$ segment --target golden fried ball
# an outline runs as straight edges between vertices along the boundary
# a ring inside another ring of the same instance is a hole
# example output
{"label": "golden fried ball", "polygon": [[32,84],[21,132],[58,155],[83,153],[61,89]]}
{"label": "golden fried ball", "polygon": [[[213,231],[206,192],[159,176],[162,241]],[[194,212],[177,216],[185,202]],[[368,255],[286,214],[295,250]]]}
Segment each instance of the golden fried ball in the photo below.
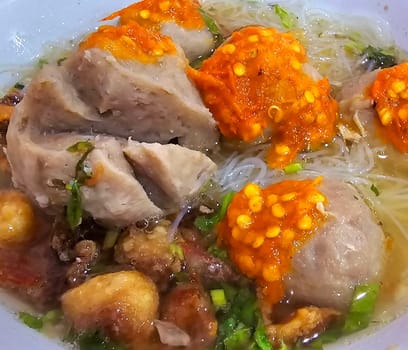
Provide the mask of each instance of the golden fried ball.
{"label": "golden fried ball", "polygon": [[26,242],[32,239],[34,235],[34,212],[31,204],[25,195],[15,190],[4,190],[0,192],[0,246],[19,244]]}
{"label": "golden fried ball", "polygon": [[158,317],[159,296],[155,284],[145,275],[137,271],[122,271],[98,276],[91,279],[79,286],[66,292],[62,297],[62,308],[65,315],[72,323],[76,331],[83,331],[99,329],[112,338],[124,342],[131,342],[148,338],[153,330],[153,320]]}

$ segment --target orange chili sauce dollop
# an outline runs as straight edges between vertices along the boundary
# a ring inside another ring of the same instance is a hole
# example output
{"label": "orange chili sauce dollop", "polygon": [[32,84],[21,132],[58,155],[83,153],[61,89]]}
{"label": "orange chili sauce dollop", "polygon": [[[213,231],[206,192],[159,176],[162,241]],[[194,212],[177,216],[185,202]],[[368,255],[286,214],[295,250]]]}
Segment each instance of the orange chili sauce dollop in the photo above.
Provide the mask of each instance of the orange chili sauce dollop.
{"label": "orange chili sauce dollop", "polygon": [[133,4],[125,8],[115,12],[103,19],[106,20],[110,20],[120,16],[120,24],[128,24],[134,22],[149,28],[159,30],[162,23],[169,22],[174,22],[185,29],[198,30],[205,28],[205,23],[200,14],[198,2],[193,0],[145,0]]}
{"label": "orange chili sauce dollop", "polygon": [[136,60],[143,63],[155,63],[163,55],[176,53],[176,48],[172,39],[157,32],[152,32],[136,23],[116,27],[114,26],[102,26],[95,32],[89,35],[84,41],[80,43],[80,49],[84,50],[92,48],[98,48],[102,50],[108,51],[114,56],[119,59],[130,60]]}
{"label": "orange chili sauce dollop", "polygon": [[222,134],[228,138],[252,141],[263,135],[264,129],[271,127],[273,146],[268,156],[269,166],[282,168],[293,160],[299,151],[308,148],[315,148],[323,143],[330,142],[334,136],[338,109],[337,102],[330,97],[330,86],[327,79],[315,81],[303,71],[303,65],[306,61],[306,51],[291,33],[281,33],[272,28],[250,26],[233,33],[229,40],[215,51],[213,55],[205,61],[199,70],[188,69],[189,76],[195,83],[206,105],[217,122]]}
{"label": "orange chili sauce dollop", "polygon": [[381,132],[383,136],[401,152],[408,152],[408,61],[399,65],[381,70],[378,75],[370,90],[370,94],[375,103],[375,106],[381,126]]}
{"label": "orange chili sauce dollop", "polygon": [[316,188],[323,178],[319,177],[313,180],[285,181],[271,185],[264,189],[251,183],[235,195],[227,211],[227,215],[218,227],[218,237],[221,244],[225,246],[231,259],[243,274],[256,281],[258,289],[265,301],[273,305],[281,300],[284,295],[283,276],[290,271],[292,257],[325,221],[324,206],[327,202],[327,198]]}

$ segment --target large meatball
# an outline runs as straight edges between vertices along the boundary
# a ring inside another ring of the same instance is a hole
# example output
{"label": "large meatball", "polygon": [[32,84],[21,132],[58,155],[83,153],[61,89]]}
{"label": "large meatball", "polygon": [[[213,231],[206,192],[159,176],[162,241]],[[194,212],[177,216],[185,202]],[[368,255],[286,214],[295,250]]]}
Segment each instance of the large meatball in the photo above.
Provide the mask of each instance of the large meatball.
{"label": "large meatball", "polygon": [[226,247],[231,259],[242,273],[256,281],[259,295],[264,303],[272,305],[289,298],[298,304],[302,304],[336,308],[340,310],[346,309],[351,299],[353,290],[356,285],[378,280],[383,262],[384,246],[384,235],[369,208],[355,189],[346,183],[319,178],[304,180],[288,180],[273,184],[263,189],[254,184],[249,184],[241,191],[235,195],[228,209],[226,217],[219,227],[219,237]]}
{"label": "large meatball", "polygon": [[356,190],[352,186],[345,183],[331,180],[324,180],[320,186],[320,190],[328,197],[328,204],[326,208],[329,215],[327,221],[317,234],[301,248],[292,261],[292,270],[284,279],[286,292],[296,301],[321,306],[335,307],[340,310],[346,309],[349,304],[355,286],[373,281],[378,281],[384,260],[384,234],[378,222],[367,205]]}
{"label": "large meatball", "polygon": [[138,271],[122,271],[115,273],[101,275],[93,278],[79,286],[66,292],[62,297],[62,306],[65,316],[70,320],[77,331],[83,331],[99,329],[114,339],[131,343],[147,339],[154,330],[153,321],[157,318],[159,299],[156,287],[150,279]]}

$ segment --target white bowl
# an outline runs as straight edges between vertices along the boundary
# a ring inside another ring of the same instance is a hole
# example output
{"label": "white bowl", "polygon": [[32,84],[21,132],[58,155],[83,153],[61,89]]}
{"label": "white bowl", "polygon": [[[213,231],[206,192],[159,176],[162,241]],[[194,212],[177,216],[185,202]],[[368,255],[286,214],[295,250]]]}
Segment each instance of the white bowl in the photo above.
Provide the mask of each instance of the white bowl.
{"label": "white bowl", "polygon": [[[48,0],[35,1],[29,0],[1,0],[0,5],[0,45],[1,49],[0,64],[0,87],[4,87],[19,80],[18,67],[35,63],[39,58],[47,45],[75,38],[98,26],[98,20],[112,11],[134,2],[130,0],[101,1],[93,0],[66,0],[62,1]],[[408,11],[408,1],[400,0],[333,0],[329,1],[321,0],[309,0],[311,6],[326,9],[330,9],[347,14],[354,14],[369,15],[373,20],[382,19],[390,23],[397,44],[408,50],[408,22],[406,18]],[[0,308],[0,349],[15,350],[59,350],[61,346],[37,333],[19,322],[14,314],[5,306]],[[407,330],[408,314],[369,335],[354,335],[350,346],[347,342],[329,346],[330,349],[381,350],[389,350],[393,346],[397,349],[408,349],[408,334]],[[5,300],[0,297],[0,303],[5,304]]]}

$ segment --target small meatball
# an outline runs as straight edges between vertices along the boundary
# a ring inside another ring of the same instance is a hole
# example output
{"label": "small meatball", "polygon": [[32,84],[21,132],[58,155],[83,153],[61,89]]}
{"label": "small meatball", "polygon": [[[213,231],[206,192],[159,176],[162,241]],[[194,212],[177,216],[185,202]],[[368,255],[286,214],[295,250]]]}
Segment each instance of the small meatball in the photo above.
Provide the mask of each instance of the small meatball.
{"label": "small meatball", "polygon": [[280,324],[275,324],[266,326],[266,332],[269,339],[276,347],[279,347],[282,341],[287,345],[296,343],[299,339],[313,337],[323,332],[336,318],[340,316],[339,312],[333,309],[312,307],[305,307],[297,310],[291,315],[287,321]]}
{"label": "small meatball", "polygon": [[292,270],[285,278],[285,286],[287,295],[291,295],[291,299],[296,302],[310,304],[323,307],[332,307],[342,311],[346,311],[352,298],[353,291],[356,285],[379,281],[385,257],[384,233],[371,211],[359,194],[352,186],[342,182],[331,180],[326,180],[321,183],[320,189],[328,199],[327,211],[328,217],[325,223],[313,237],[299,251],[292,259]]}
{"label": "small meatball", "polygon": [[161,308],[161,319],[172,323],[184,331],[190,336],[191,340],[190,345],[192,349],[195,345],[199,349],[206,349],[211,347],[215,340],[217,332],[217,322],[215,316],[215,312],[208,296],[199,285],[189,283],[187,284],[181,284],[174,288],[163,300]]}
{"label": "small meatball", "polygon": [[97,276],[81,285],[64,293],[61,298],[63,313],[72,323],[75,329],[80,332],[99,329],[113,339],[128,343],[132,343],[136,341],[142,341],[150,337],[154,329],[153,320],[157,318],[159,299],[156,287],[150,279],[138,271],[124,271]]}
{"label": "small meatball", "polygon": [[26,196],[16,190],[0,191],[0,246],[19,244],[32,240],[34,236],[34,214],[32,206]]}
{"label": "small meatball", "polygon": [[272,134],[272,146],[268,155],[269,166],[282,168],[293,160],[299,152],[305,149],[314,148],[331,141],[335,134],[335,126],[337,118],[337,103],[330,95],[330,85],[327,79],[314,80],[310,67],[304,67],[307,57],[304,47],[291,33],[281,33],[272,28],[249,26],[237,31],[204,62],[199,70],[188,69],[189,76],[195,83],[202,96],[205,105],[209,108],[223,135],[228,138],[251,142],[263,137],[265,133]]}
{"label": "small meatball", "polygon": [[129,264],[139,271],[143,272],[148,276],[158,285],[160,290],[167,289],[172,274],[181,270],[181,263],[179,258],[171,253],[168,238],[168,222],[164,221],[154,228],[152,232],[148,233],[133,226],[129,228],[127,233],[123,237],[115,246],[115,261],[121,264]]}

